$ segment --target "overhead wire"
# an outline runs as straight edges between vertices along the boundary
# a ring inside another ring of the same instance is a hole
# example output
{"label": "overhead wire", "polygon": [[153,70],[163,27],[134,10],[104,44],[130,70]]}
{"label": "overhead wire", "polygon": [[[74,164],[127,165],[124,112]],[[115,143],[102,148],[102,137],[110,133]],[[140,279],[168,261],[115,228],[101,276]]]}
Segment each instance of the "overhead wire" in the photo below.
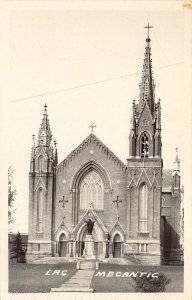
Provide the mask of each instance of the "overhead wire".
{"label": "overhead wire", "polygon": [[[102,80],[92,82],[79,85],[63,89],[52,91],[26,97],[13,100],[10,100],[9,103],[17,102],[22,101],[23,101],[39,97],[44,96],[50,95],[53,94],[65,92],[69,91],[94,85],[119,79],[124,78],[138,74],[139,74],[139,72],[135,72],[135,73],[126,74],[119,76],[109,78]],[[159,67],[153,68],[154,70],[166,68],[181,64],[185,63],[183,61]]]}

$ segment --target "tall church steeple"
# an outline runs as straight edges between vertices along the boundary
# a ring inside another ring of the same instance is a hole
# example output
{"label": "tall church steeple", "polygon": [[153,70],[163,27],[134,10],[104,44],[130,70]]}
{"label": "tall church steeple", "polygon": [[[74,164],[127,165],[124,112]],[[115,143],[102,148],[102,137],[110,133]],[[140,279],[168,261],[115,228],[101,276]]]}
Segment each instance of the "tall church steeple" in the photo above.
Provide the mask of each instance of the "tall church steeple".
{"label": "tall church steeple", "polygon": [[129,137],[130,143],[129,153],[130,157],[139,157],[144,159],[148,158],[157,157],[161,157],[161,109],[160,98],[156,104],[155,101],[155,86],[154,82],[152,69],[151,50],[149,33],[149,29],[152,28],[149,24],[144,28],[148,28],[148,35],[147,35],[142,76],[140,87],[140,92],[138,101],[137,105],[134,99],[131,121],[131,126],[130,133]]}
{"label": "tall church steeple", "polygon": [[[151,51],[149,33],[150,26],[149,24],[145,27],[148,31],[145,50],[141,84],[139,85],[140,91],[138,101],[133,100],[130,132],[129,139],[129,157],[127,160],[128,177],[127,175],[128,188],[127,213],[129,222],[128,225],[128,233],[130,238],[137,239],[139,243],[141,239],[154,240],[156,244],[154,247],[156,255],[156,263],[160,263],[160,255],[161,251],[160,246],[160,231],[161,209],[160,210],[162,196],[161,192],[162,182],[162,172],[163,162],[161,156],[161,108],[160,99],[155,103],[155,86],[153,78],[152,70]],[[145,245],[143,249],[139,248],[138,252],[150,252],[148,247],[148,251]]]}

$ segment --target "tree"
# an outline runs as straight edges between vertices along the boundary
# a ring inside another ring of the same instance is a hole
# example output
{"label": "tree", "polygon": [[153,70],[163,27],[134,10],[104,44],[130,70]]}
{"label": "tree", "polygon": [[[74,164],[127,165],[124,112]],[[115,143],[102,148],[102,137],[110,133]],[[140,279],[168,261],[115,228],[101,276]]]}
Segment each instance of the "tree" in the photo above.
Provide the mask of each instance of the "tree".
{"label": "tree", "polygon": [[[133,279],[135,282],[135,287],[134,287],[136,292],[145,292],[149,293],[154,292],[165,292],[166,285],[170,283],[171,280],[167,278],[167,276],[163,273],[159,272],[161,273],[158,273],[158,278],[148,277],[148,274],[146,273],[141,277],[134,277]],[[152,270],[151,272],[147,272],[149,273],[153,273]]]}
{"label": "tree", "polygon": [[8,171],[8,224],[12,224],[15,220],[14,218],[14,214],[16,210],[16,209],[13,208],[14,203],[16,194],[17,192],[15,188],[13,188],[13,186],[14,176],[13,178],[14,171],[11,166],[9,166]]}
{"label": "tree", "polygon": [[13,244],[11,250],[11,257],[10,257],[11,259],[15,258],[17,259],[17,263],[20,262],[25,262],[25,259],[26,249],[23,248],[22,244],[22,240],[19,230],[17,234],[17,235],[14,241],[13,240]]}

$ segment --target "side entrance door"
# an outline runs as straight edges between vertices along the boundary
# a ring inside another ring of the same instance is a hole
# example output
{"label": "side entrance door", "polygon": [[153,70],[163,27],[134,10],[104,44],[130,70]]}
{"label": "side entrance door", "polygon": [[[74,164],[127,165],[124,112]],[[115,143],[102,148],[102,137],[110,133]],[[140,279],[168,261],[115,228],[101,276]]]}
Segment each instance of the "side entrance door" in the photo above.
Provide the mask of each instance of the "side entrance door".
{"label": "side entrance door", "polygon": [[67,239],[64,233],[63,232],[60,236],[59,241],[59,256],[62,257],[66,257],[67,255]]}
{"label": "side entrance door", "polygon": [[60,256],[62,257],[66,257],[67,253],[67,242],[65,241],[60,241]]}
{"label": "side entrance door", "polygon": [[121,257],[121,242],[114,242],[114,257]]}
{"label": "side entrance door", "polygon": [[118,233],[114,236],[113,243],[113,257],[121,257],[121,254],[122,250],[121,248],[122,244],[121,239],[119,234]]}

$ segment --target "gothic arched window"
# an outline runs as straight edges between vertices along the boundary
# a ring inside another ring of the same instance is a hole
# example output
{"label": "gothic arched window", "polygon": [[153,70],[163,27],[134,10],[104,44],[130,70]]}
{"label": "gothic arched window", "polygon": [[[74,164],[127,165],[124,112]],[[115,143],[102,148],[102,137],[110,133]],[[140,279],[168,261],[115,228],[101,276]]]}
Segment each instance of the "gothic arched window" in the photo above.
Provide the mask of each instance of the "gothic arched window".
{"label": "gothic arched window", "polygon": [[43,190],[44,189],[40,188],[37,193],[37,232],[43,232]]}
{"label": "gothic arched window", "polygon": [[41,154],[38,158],[38,166],[39,172],[42,172],[44,169],[44,158]]}
{"label": "gothic arched window", "polygon": [[144,133],[141,138],[141,158],[148,158],[149,154],[149,139],[147,134],[145,133]]}
{"label": "gothic arched window", "polygon": [[144,183],[140,186],[139,191],[139,231],[147,231],[147,215],[148,193],[148,189],[146,184]]}
{"label": "gothic arched window", "polygon": [[90,203],[93,203],[93,208],[96,209],[103,209],[103,183],[101,177],[94,171],[92,171],[86,175],[83,180],[80,187],[80,208],[82,209],[86,209],[90,207]]}

